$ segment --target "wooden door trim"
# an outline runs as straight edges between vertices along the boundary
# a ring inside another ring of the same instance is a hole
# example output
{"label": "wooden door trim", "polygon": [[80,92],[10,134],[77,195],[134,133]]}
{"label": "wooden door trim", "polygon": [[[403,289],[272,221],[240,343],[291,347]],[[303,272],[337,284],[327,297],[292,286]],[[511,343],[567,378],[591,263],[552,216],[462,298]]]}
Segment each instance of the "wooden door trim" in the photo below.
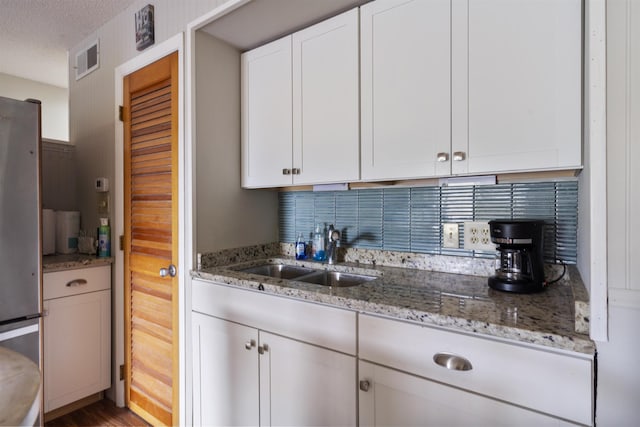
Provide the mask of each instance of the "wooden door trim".
{"label": "wooden door trim", "polygon": [[[124,298],[124,253],[118,245],[118,236],[124,236],[123,199],[124,164],[123,153],[124,140],[123,131],[123,123],[118,118],[118,106],[123,104],[123,77],[128,75],[174,52],[178,52],[178,74],[179,92],[178,105],[179,113],[176,119],[179,125],[178,149],[181,154],[184,149],[183,107],[185,98],[182,81],[184,74],[184,34],[180,33],[144,52],[115,68],[115,104],[114,111],[115,133],[115,176],[113,188],[114,197],[113,202],[113,227],[116,245],[114,243],[113,284],[114,312],[115,323],[114,328],[114,357],[112,363],[113,398],[118,406],[125,406],[125,385],[119,374],[119,367],[125,364]],[[179,357],[174,359],[180,368],[180,378],[175,380],[179,395],[179,425],[185,424],[187,415],[185,398],[187,393],[185,358],[181,353],[184,349],[184,334],[180,334]],[[180,305],[178,315],[180,332],[184,331],[185,314],[183,305],[185,290],[183,247],[185,243],[185,236],[180,233],[178,241],[179,254],[178,279]],[[178,187],[183,189],[187,168],[178,167]],[[185,197],[181,194],[179,198],[178,211],[181,216],[185,214]],[[180,216],[180,224],[184,219]],[[185,227],[179,226],[179,231]]]}

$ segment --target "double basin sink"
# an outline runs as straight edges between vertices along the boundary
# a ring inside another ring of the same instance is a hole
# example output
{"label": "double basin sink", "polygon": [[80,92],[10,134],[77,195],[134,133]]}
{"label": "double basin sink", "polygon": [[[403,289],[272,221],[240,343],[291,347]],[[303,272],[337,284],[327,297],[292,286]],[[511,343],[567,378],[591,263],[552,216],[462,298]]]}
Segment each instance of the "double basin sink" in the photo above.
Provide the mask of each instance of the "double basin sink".
{"label": "double basin sink", "polygon": [[283,279],[334,287],[347,287],[356,286],[376,279],[376,276],[372,276],[314,269],[312,268],[293,265],[281,264],[265,264],[239,270],[241,272]]}

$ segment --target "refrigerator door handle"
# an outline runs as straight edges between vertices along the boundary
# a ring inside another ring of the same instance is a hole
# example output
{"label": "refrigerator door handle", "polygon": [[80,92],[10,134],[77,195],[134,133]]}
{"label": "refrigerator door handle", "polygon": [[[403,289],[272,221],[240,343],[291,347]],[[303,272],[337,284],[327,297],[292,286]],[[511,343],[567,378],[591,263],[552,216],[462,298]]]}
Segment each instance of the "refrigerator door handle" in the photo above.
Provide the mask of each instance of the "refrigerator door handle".
{"label": "refrigerator door handle", "polygon": [[42,313],[38,313],[34,314],[23,316],[16,318],[4,320],[0,321],[0,326],[21,322],[28,320],[36,319],[42,317]]}

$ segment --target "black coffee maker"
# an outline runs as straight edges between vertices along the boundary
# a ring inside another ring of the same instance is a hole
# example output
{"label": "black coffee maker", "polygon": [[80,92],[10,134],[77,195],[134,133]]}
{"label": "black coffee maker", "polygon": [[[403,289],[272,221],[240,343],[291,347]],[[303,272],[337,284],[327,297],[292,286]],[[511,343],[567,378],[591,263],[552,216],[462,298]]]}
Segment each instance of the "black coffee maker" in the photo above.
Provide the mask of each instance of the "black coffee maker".
{"label": "black coffee maker", "polygon": [[497,250],[499,254],[499,263],[496,267],[495,275],[489,278],[488,283],[491,288],[496,290],[519,293],[530,293],[542,291],[545,286],[543,252],[544,220],[491,220],[489,224],[491,241],[498,245]]}

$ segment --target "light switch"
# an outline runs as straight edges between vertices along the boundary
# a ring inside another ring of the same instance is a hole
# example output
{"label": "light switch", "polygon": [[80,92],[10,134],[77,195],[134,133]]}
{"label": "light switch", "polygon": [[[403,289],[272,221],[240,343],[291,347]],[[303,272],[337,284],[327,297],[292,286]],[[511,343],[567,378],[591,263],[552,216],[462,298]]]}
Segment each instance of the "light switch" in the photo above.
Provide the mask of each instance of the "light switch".
{"label": "light switch", "polygon": [[455,249],[459,248],[459,225],[456,223],[443,223],[443,247],[446,248],[455,248]]}

